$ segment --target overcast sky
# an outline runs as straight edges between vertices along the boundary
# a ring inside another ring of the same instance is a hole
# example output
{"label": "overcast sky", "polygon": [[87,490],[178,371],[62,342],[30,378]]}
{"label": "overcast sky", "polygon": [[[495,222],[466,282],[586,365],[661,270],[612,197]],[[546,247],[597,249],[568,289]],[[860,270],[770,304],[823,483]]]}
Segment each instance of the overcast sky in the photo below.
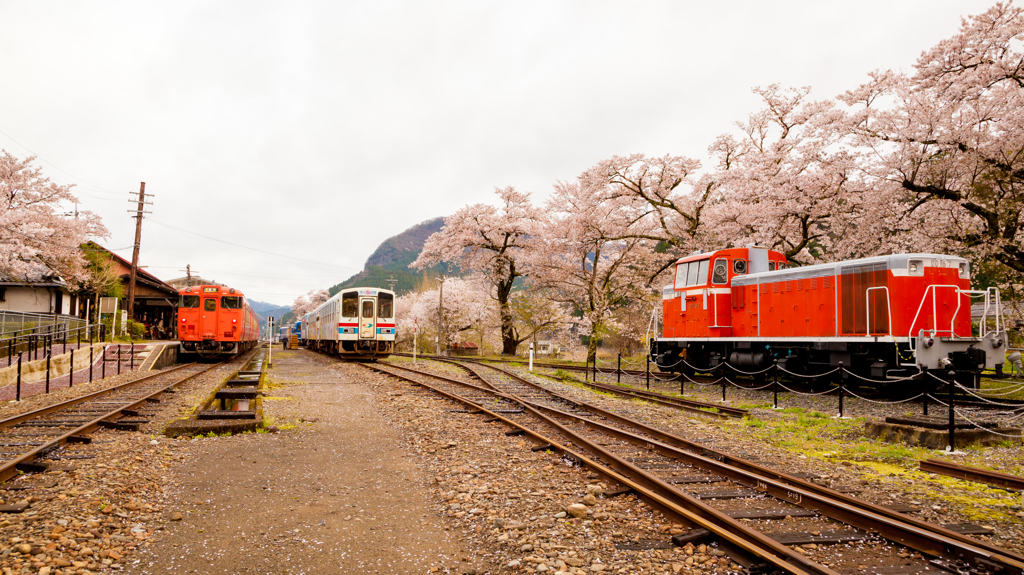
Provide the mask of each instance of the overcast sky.
{"label": "overcast sky", "polygon": [[921,52],[957,31],[961,17],[983,12],[993,3],[968,0],[861,0],[857,2],[654,2],[436,2],[61,2],[0,0],[0,147],[18,156],[35,155],[50,178],[75,185],[81,208],[100,213],[111,235],[101,243],[130,259],[135,230],[128,201],[143,180],[154,202],[144,223],[140,263],[162,279],[180,278],[187,263],[198,273],[241,289],[253,299],[285,304],[311,289],[328,287],[356,273],[381,241],[429,218],[446,215],[467,204],[492,201],[494,187],[512,185],[543,201],[556,181],[570,179],[604,158],[636,152],[704,157],[709,142],[759,106],[749,89],[763,85],[812,86],[816,97],[831,97],[863,82],[873,68],[908,69]]}

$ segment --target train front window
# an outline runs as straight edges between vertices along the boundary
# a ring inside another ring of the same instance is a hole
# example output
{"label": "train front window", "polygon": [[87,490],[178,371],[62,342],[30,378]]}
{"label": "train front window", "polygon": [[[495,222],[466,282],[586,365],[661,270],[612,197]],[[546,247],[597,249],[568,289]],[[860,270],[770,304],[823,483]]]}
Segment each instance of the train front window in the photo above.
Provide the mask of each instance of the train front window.
{"label": "train front window", "polygon": [[[698,279],[698,274],[700,266],[698,262],[691,262],[689,266],[688,273],[688,277],[686,285],[691,286],[697,285]],[[706,270],[705,272],[705,278],[706,276]]]}
{"label": "train front window", "polygon": [[372,300],[364,300],[362,306],[362,318],[374,318],[374,306]]}
{"label": "train front window", "polygon": [[238,296],[224,296],[221,301],[222,309],[242,309],[242,298]]}
{"label": "train front window", "polygon": [[200,305],[200,297],[196,295],[182,295],[180,297],[179,308],[198,308]]}
{"label": "train front window", "polygon": [[204,300],[204,311],[216,311],[216,299],[210,298]]}
{"label": "train front window", "polygon": [[350,292],[342,295],[342,317],[358,317],[358,296],[357,292]]}
{"label": "train front window", "polygon": [[384,293],[378,295],[378,316],[382,318],[389,318],[393,317],[393,295]]}
{"label": "train front window", "polygon": [[717,284],[724,284],[728,283],[728,261],[723,258],[716,259],[714,269],[713,267],[712,283]]}
{"label": "train front window", "polygon": [[710,260],[700,260],[698,276],[696,285],[706,285],[707,283]]}

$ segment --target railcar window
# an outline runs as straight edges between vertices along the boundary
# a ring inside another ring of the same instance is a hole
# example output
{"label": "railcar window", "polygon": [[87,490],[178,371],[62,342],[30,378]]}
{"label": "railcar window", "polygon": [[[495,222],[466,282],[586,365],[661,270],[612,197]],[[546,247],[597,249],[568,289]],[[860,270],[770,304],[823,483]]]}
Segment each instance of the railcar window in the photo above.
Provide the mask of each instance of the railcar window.
{"label": "railcar window", "polygon": [[712,283],[717,284],[724,284],[728,283],[728,263],[726,259],[722,258],[716,260],[715,263],[712,279]]}
{"label": "railcar window", "polygon": [[242,309],[242,298],[238,296],[224,296],[221,301],[222,309]]}
{"label": "railcar window", "polygon": [[688,286],[692,286],[697,284],[698,275],[699,269],[699,262],[691,262],[689,266],[688,273],[688,278],[686,284]]}
{"label": "railcar window", "polygon": [[393,296],[390,294],[380,293],[378,297],[378,317],[385,318],[389,318],[393,317]]}
{"label": "railcar window", "polygon": [[774,261],[769,261],[768,266],[768,270],[771,271],[775,271],[776,267],[776,265]]}
{"label": "railcar window", "polygon": [[200,305],[200,297],[196,295],[182,295],[180,297],[179,308],[198,308]]}
{"label": "railcar window", "polygon": [[733,270],[735,274],[745,274],[747,270],[747,264],[746,260],[738,259],[733,261]]}
{"label": "railcar window", "polygon": [[362,305],[362,318],[374,318],[373,307],[373,300],[365,300]]}
{"label": "railcar window", "polygon": [[706,285],[708,278],[708,273],[710,264],[710,260],[701,260],[700,262],[698,275],[696,285]]}
{"label": "railcar window", "polygon": [[209,298],[204,300],[204,311],[216,311],[216,299]]}
{"label": "railcar window", "polygon": [[358,317],[358,294],[354,292],[342,294],[342,317]]}
{"label": "railcar window", "polygon": [[687,275],[688,263],[677,264],[676,278],[674,287],[677,289],[685,288],[687,281]]}

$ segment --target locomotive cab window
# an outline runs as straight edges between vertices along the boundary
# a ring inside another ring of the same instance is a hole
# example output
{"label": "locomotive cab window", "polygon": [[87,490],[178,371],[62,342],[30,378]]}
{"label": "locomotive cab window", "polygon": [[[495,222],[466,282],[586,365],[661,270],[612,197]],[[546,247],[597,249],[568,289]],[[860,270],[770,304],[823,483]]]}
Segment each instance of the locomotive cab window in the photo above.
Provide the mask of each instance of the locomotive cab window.
{"label": "locomotive cab window", "polygon": [[350,292],[342,295],[342,317],[358,317],[358,296],[357,292]]}
{"label": "locomotive cab window", "polygon": [[674,286],[677,289],[681,289],[685,287],[687,283],[687,272],[689,264],[687,263],[677,264],[676,270],[676,274]]}
{"label": "locomotive cab window", "polygon": [[179,308],[198,308],[200,305],[200,297],[196,295],[182,295],[180,297]]}
{"label": "locomotive cab window", "polygon": [[712,280],[713,284],[728,284],[728,261],[724,258],[720,258],[715,260],[713,271]]}
{"label": "locomotive cab window", "polygon": [[204,311],[216,311],[216,300],[212,298],[204,299]]}
{"label": "locomotive cab window", "polygon": [[222,298],[221,304],[223,309],[242,309],[242,298],[238,296],[226,296]]}
{"label": "locomotive cab window", "polygon": [[365,300],[362,305],[362,318],[374,318],[374,306],[372,300]]}
{"label": "locomotive cab window", "polygon": [[738,275],[746,273],[747,269],[747,264],[746,260],[738,259],[733,261],[733,272]]}
{"label": "locomotive cab window", "polygon": [[706,259],[699,262],[698,271],[697,275],[696,282],[690,285],[706,285],[708,280],[708,275],[710,263],[710,259]]}
{"label": "locomotive cab window", "polygon": [[393,296],[390,294],[381,293],[378,297],[378,316],[382,318],[391,318],[393,315]]}

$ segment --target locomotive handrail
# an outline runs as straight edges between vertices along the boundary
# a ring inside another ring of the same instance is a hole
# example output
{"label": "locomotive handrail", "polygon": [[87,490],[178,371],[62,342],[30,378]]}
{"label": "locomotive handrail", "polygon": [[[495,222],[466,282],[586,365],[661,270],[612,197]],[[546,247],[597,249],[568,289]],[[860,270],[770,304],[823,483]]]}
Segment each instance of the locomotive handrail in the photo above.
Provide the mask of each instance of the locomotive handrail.
{"label": "locomotive handrail", "polygon": [[[935,288],[949,288],[953,289],[957,292],[958,296],[962,290],[959,286],[947,284],[932,284],[927,286],[923,295],[917,311],[908,329],[908,333],[907,337],[911,339],[911,345],[913,350],[913,329],[916,323],[928,296],[928,292],[932,291],[933,323],[930,336],[935,336],[940,330],[937,329],[938,323],[936,292]],[[960,298],[958,297],[958,306],[957,311],[953,315],[950,326],[950,330],[951,337],[957,337],[953,327],[959,307]],[[927,330],[921,328],[922,333]]]}
{"label": "locomotive handrail", "polygon": [[870,291],[875,290],[884,290],[886,299],[888,319],[889,329],[887,334],[879,334],[882,335],[888,335],[892,336],[892,318],[891,309],[890,294],[887,286],[875,286],[869,288],[865,291],[866,305],[865,311],[866,313],[866,332],[867,336],[871,336],[870,322],[871,316]]}

